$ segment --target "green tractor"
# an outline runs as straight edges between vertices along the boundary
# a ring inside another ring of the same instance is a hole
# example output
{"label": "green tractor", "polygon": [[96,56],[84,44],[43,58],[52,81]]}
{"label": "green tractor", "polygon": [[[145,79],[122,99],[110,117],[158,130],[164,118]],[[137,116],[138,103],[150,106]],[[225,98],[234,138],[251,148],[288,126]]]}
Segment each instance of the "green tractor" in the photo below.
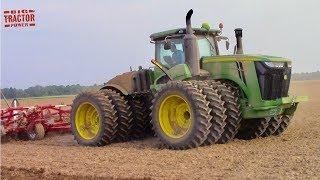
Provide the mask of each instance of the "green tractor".
{"label": "green tractor", "polygon": [[235,29],[236,43],[234,55],[220,55],[218,45],[219,41],[226,41],[227,49],[229,45],[228,38],[221,35],[223,25],[219,25],[220,30],[210,29],[209,24],[203,24],[201,28],[191,28],[192,9],[186,14],[186,28],[180,28],[157,33],[150,35],[151,42],[155,44],[155,60],[150,61],[154,64],[153,68],[144,69],[140,67],[135,71],[130,71],[117,76],[105,83],[100,90],[80,93],[73,101],[71,116],[71,123],[72,131],[76,141],[81,145],[96,146],[102,146],[114,142],[125,141],[144,137],[149,134],[155,134],[164,146],[173,149],[186,149],[218,143],[226,143],[235,138],[244,139],[250,139],[280,134],[287,128],[299,102],[308,100],[305,96],[288,96],[291,73],[291,61],[284,58],[262,55],[244,55],[242,45],[242,29]]}

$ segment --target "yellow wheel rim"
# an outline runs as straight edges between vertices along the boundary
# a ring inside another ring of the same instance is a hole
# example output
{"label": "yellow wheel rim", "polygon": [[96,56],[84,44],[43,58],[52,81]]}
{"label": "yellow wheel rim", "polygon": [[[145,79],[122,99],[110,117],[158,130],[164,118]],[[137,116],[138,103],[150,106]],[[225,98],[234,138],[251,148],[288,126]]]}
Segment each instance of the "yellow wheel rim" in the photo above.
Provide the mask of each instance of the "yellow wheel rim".
{"label": "yellow wheel rim", "polygon": [[158,117],[159,119],[160,126],[162,130],[165,134],[166,135],[172,138],[180,138],[184,136],[189,130],[191,126],[192,117],[191,110],[190,106],[184,98],[178,95],[170,95],[163,100],[160,105]]}
{"label": "yellow wheel rim", "polygon": [[99,114],[97,110],[94,106],[94,105],[88,102],[84,102],[86,103],[81,103],[76,112],[75,121],[76,128],[78,132],[81,137],[87,140],[93,139],[97,135],[100,128],[100,121]]}

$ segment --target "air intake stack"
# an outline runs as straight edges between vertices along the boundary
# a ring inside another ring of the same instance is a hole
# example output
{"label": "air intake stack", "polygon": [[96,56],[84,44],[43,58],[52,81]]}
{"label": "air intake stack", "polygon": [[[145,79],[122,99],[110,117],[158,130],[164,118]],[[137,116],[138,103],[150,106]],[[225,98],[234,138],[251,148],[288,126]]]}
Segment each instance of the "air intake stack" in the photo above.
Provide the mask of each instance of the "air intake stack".
{"label": "air intake stack", "polygon": [[236,41],[236,54],[243,54],[243,50],[242,39],[242,29],[240,28],[238,28],[233,31],[235,31]]}

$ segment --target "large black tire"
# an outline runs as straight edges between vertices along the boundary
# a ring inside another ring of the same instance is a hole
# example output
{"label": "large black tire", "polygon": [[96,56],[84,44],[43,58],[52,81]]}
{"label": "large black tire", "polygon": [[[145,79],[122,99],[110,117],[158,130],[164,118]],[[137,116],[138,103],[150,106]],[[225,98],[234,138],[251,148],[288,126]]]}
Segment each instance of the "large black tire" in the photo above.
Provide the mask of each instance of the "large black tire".
{"label": "large black tire", "polygon": [[240,90],[238,85],[235,83],[231,81],[227,80],[218,80],[223,84],[224,84],[233,91],[236,98],[237,96],[239,101],[239,99],[242,95],[241,94],[241,90]]}
{"label": "large black tire", "polygon": [[[117,128],[117,121],[116,112],[109,98],[105,96],[102,92],[98,91],[86,91],[88,92],[83,92],[76,96],[73,102],[71,112],[71,129],[75,139],[80,145],[93,146],[103,146],[110,143],[114,140]],[[78,131],[75,124],[75,118],[78,107],[83,103],[87,103],[85,102],[91,103],[98,112],[98,115],[100,119],[99,128],[98,133],[94,137],[90,139],[86,139],[81,136]]]}
{"label": "large black tire", "polygon": [[228,86],[228,83],[222,83],[218,81],[212,80],[210,80],[206,82],[211,85],[213,88],[217,89],[219,95],[221,95],[221,99],[225,102],[223,106],[226,109],[225,114],[227,117],[225,120],[226,124],[224,128],[224,131],[221,136],[217,143],[226,143],[233,139],[237,133],[239,129],[242,118],[241,116],[240,105],[238,101],[238,97],[236,96],[236,92],[232,88]]}
{"label": "large black tire", "polygon": [[197,86],[200,91],[206,96],[206,100],[210,103],[208,105],[211,110],[210,114],[212,117],[210,122],[211,122],[210,132],[207,137],[203,144],[206,145],[210,145],[215,143],[221,138],[223,131],[224,133],[224,128],[226,124],[225,120],[227,117],[225,114],[226,110],[227,109],[223,106],[225,102],[221,99],[221,95],[218,94],[218,90],[211,85],[210,86],[207,82],[199,81],[192,81],[193,84]]}
{"label": "large black tire", "polygon": [[281,122],[279,126],[275,132],[274,131],[273,135],[279,135],[283,133],[287,128],[288,127],[290,122],[292,118],[292,116],[288,115],[284,115],[282,116],[281,117]]}
{"label": "large black tire", "polygon": [[237,138],[246,140],[253,139],[259,137],[264,133],[268,126],[271,118],[260,118],[256,119],[246,119],[242,121],[241,127],[237,135]]}
{"label": "large black tire", "polygon": [[[159,140],[168,148],[173,149],[185,149],[194,148],[199,146],[206,140],[209,133],[210,132],[211,122],[210,108],[208,107],[209,103],[206,99],[204,95],[193,85],[189,82],[177,81],[172,81],[164,85],[160,91],[156,94],[153,102],[152,113],[152,123],[154,131]],[[190,126],[182,137],[176,138],[170,136],[165,133],[160,124],[159,114],[160,108],[161,103],[168,97],[173,95],[183,98],[187,103],[190,108],[190,122],[191,120]]]}
{"label": "large black tire", "polygon": [[29,140],[33,140],[31,141],[43,139],[45,135],[45,131],[44,127],[41,123],[37,123],[33,126],[29,128],[31,129],[28,129],[27,135]]}
{"label": "large black tire", "polygon": [[262,135],[262,137],[266,137],[274,134],[279,127],[281,123],[281,117],[272,117],[269,122],[268,126],[265,131]]}
{"label": "large black tire", "polygon": [[147,121],[145,132],[147,136],[154,137],[155,135],[154,136],[154,131],[152,129],[151,118],[152,108],[151,110],[152,106],[152,102],[154,98],[154,94],[150,92],[151,93],[146,94],[145,97],[145,103],[147,107],[149,115]]}
{"label": "large black tire", "polygon": [[148,102],[149,100],[147,96],[143,95],[138,95],[134,96],[129,96],[128,99],[129,104],[131,109],[133,113],[133,122],[132,124],[130,133],[131,139],[140,139],[146,137],[150,131],[150,108]]}
{"label": "large black tire", "polygon": [[117,127],[116,137],[116,141],[126,141],[130,140],[130,131],[133,123],[132,112],[128,103],[125,99],[124,96],[117,92],[113,90],[107,89],[102,89],[101,91],[108,97],[111,99],[112,106],[113,104],[116,111],[117,121],[118,126]]}

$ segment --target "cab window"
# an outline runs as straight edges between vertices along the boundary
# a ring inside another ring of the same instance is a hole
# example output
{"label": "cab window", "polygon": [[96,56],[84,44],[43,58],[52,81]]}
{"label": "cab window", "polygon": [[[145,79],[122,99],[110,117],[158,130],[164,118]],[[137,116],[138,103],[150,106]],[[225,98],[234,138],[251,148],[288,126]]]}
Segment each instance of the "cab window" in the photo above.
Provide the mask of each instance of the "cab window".
{"label": "cab window", "polygon": [[200,58],[206,56],[215,56],[217,55],[214,46],[212,39],[212,37],[209,37],[199,36],[197,40],[199,49]]}
{"label": "cab window", "polygon": [[165,42],[163,41],[157,42],[156,45],[156,59],[162,64],[169,68],[170,68],[178,64],[186,63],[185,62],[185,57],[183,45],[183,40],[181,39],[171,39],[171,49],[167,50],[164,49],[164,46]]}

